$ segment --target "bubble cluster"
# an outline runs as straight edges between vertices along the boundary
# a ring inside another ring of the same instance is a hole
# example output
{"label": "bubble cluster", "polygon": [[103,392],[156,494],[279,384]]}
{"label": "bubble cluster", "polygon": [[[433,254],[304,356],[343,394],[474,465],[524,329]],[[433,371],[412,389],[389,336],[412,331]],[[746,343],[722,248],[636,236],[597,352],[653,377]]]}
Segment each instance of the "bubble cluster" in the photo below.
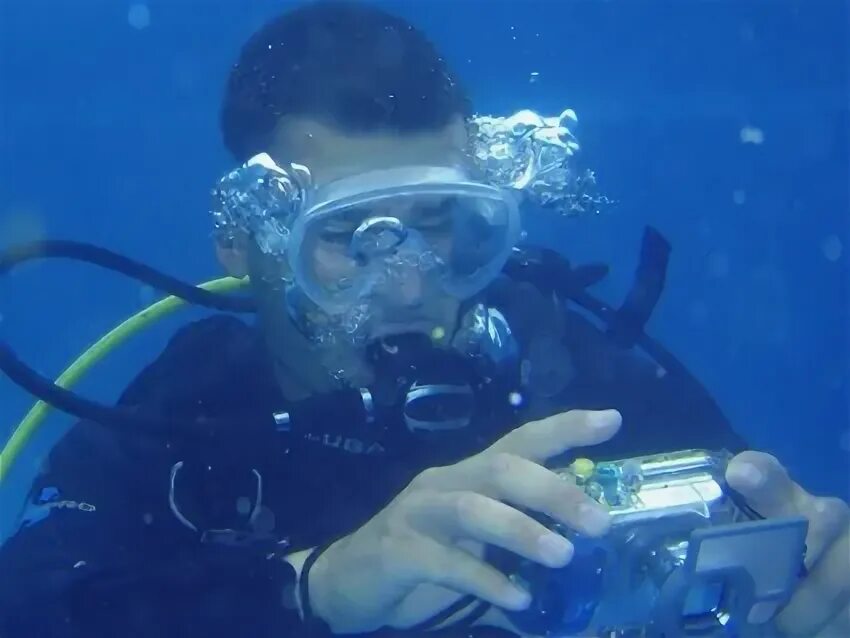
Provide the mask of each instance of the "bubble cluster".
{"label": "bubble cluster", "polygon": [[569,216],[579,213],[598,212],[601,206],[611,202],[596,192],[596,180],[593,172],[576,168],[575,157],[580,147],[571,129],[577,124],[577,117],[573,109],[566,109],[558,116],[544,117],[531,110],[521,110],[508,117],[476,116],[470,120],[470,155],[484,179],[493,185],[520,190],[533,201],[545,209]]}
{"label": "bubble cluster", "polygon": [[232,242],[242,234],[256,238],[261,251],[269,255],[280,257],[284,255],[289,241],[291,221],[299,211],[305,188],[311,179],[308,168],[298,165],[291,165],[285,169],[279,166],[266,154],[259,154],[248,161],[240,168],[230,172],[222,178],[212,192],[211,213],[215,228],[215,236],[220,243]]}

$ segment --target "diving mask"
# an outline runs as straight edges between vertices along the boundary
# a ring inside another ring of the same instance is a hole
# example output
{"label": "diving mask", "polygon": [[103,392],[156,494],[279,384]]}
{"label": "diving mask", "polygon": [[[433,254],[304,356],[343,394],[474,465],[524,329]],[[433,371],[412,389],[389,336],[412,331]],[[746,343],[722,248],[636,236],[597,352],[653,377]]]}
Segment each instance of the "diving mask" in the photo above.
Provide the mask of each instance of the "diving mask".
{"label": "diving mask", "polygon": [[477,293],[495,278],[507,260],[521,233],[517,197],[509,190],[475,182],[457,167],[411,166],[378,170],[340,179],[318,186],[311,186],[306,167],[293,176],[264,155],[252,159],[242,171],[234,171],[222,181],[216,195],[231,219],[239,219],[239,227],[256,241],[261,251],[278,263],[278,275],[296,285],[314,303],[328,314],[337,315],[376,297],[399,300],[435,292],[465,299]]}
{"label": "diving mask", "polygon": [[407,166],[373,171],[315,186],[307,167],[294,164],[281,168],[266,154],[257,155],[242,167],[227,174],[213,191],[213,216],[219,241],[231,240],[240,235],[254,241],[263,255],[274,262],[273,275],[302,290],[312,302],[329,314],[340,315],[379,296],[397,300],[435,290],[463,299],[474,296],[497,276],[520,237],[519,200],[525,198],[566,215],[596,208],[606,200],[589,195],[593,174],[574,170],[574,158],[578,145],[568,126],[575,122],[574,112],[567,110],[558,117],[544,118],[530,111],[521,111],[508,118],[476,117],[469,122],[470,137],[469,162],[475,176],[452,166]]}
{"label": "diving mask", "polygon": [[471,181],[458,169],[445,167],[414,166],[376,171],[338,180],[308,192],[303,212],[293,221],[288,262],[295,282],[313,302],[329,313],[340,313],[366,298],[389,297],[400,299],[438,290],[461,299],[468,298],[483,289],[501,270],[521,232],[516,199],[506,190]]}

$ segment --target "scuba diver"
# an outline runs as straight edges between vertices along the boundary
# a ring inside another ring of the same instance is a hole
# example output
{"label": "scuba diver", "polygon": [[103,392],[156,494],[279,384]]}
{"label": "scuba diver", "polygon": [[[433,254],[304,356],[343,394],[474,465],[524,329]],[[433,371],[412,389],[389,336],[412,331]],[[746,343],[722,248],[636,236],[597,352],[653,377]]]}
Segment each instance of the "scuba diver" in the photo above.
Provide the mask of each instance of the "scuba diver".
{"label": "scuba diver", "polygon": [[[222,312],[182,327],[109,409],[40,380],[3,347],[2,368],[12,379],[81,418],[56,446],[28,494],[15,530],[0,549],[0,637],[51,637],[413,635],[453,636],[572,635],[522,613],[537,605],[535,580],[516,577],[510,559],[556,574],[580,560],[585,542],[607,537],[613,516],[602,500],[551,470],[552,462],[587,468],[588,459],[624,459],[696,448],[734,453],[721,481],[764,526],[787,516],[805,535],[805,562],[787,597],[752,607],[748,622],[772,621],[778,636],[847,635],[850,582],[847,506],[839,500],[812,496],[793,482],[776,458],[748,449],[703,387],[643,329],[663,287],[669,247],[657,231],[648,228],[633,290],[618,309],[597,301],[587,290],[607,272],[603,266],[574,266],[554,252],[523,245],[521,214],[564,214],[595,203],[590,176],[574,169],[575,143],[568,130],[575,114],[546,119],[527,111],[508,118],[475,117],[460,82],[422,33],[399,18],[357,2],[316,2],[297,7],[265,25],[247,41],[229,75],[220,118],[225,143],[239,164],[212,191],[216,251],[227,272],[251,290],[223,310],[256,310],[256,324]],[[568,586],[590,588],[596,569]]]}

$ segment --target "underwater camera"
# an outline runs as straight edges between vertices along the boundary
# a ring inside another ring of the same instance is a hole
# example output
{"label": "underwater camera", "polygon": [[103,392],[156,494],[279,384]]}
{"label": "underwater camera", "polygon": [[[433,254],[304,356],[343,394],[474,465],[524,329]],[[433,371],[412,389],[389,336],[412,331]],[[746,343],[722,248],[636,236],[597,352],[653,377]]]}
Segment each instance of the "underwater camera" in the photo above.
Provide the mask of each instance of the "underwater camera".
{"label": "underwater camera", "polygon": [[530,608],[507,615],[520,630],[534,635],[672,638],[695,636],[765,636],[772,616],[789,600],[797,579],[803,575],[807,522],[803,517],[765,520],[746,506],[724,481],[730,453],[691,450],[595,464],[587,459],[577,459],[569,467],[555,468],[561,479],[577,483],[586,493],[609,509],[612,524],[607,534],[599,538],[586,537],[546,519],[548,526],[571,540],[575,548],[573,560],[561,569],[550,569],[500,550],[492,550],[490,559],[533,595]]}

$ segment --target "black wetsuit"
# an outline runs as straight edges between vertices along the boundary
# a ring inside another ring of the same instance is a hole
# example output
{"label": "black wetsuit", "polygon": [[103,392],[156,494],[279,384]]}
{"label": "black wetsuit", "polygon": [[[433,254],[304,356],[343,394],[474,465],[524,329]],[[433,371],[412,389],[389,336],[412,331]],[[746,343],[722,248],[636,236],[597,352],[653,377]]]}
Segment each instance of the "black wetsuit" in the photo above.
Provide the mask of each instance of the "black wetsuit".
{"label": "black wetsuit", "polygon": [[[700,447],[739,450],[744,446],[704,390],[689,377],[667,372],[633,350],[618,348],[595,324],[576,311],[563,311],[556,339],[533,341],[540,324],[538,306],[549,302],[526,286],[501,298],[524,350],[548,352],[557,390],[528,401],[523,409],[499,412],[500,418],[453,432],[418,434],[399,423],[356,423],[347,401],[323,400],[313,419],[304,410],[298,428],[276,427],[270,416],[287,408],[258,333],[241,321],[221,314],[184,327],[120,397],[120,404],[150,415],[231,420],[231,428],[122,433],[92,422],[79,422],[53,450],[45,473],[37,479],[30,495],[29,522],[0,549],[0,638],[139,638],[188,636],[265,638],[304,635],[297,613],[282,605],[283,572],[279,560],[268,558],[278,541],[287,541],[290,550],[307,548],[351,532],[375,514],[420,471],[467,457],[530,417],[575,407],[620,409],[625,421],[615,439],[583,453],[599,458]],[[250,530],[255,537],[246,545],[228,545],[222,529]],[[494,629],[443,630],[439,635],[485,636],[502,634]]]}

